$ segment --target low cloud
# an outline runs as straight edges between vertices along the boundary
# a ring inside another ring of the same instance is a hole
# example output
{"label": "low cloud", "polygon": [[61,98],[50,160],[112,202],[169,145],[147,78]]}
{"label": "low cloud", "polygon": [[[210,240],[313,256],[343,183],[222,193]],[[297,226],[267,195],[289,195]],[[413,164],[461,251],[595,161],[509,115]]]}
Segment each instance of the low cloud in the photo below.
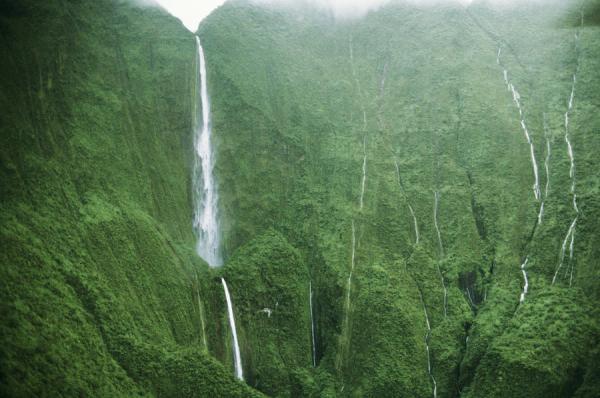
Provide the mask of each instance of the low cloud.
{"label": "low cloud", "polygon": [[563,0],[249,0],[256,4],[276,6],[311,6],[330,13],[338,19],[348,19],[359,18],[371,11],[375,11],[381,7],[391,3],[398,3],[411,4],[423,6],[430,6],[438,4],[445,4],[452,3],[464,5],[468,5],[472,3],[481,2],[495,5],[496,6],[511,6],[524,3],[559,3]]}

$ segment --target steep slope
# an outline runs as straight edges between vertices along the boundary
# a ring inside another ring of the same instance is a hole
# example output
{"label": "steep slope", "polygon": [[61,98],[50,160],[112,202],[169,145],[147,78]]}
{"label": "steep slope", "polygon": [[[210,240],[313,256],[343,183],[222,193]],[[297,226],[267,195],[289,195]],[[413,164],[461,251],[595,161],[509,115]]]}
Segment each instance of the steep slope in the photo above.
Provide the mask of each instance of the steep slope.
{"label": "steep slope", "polygon": [[[446,3],[423,7],[394,2],[360,19],[338,20],[320,11],[300,6],[260,6],[245,0],[230,0],[201,23],[198,32],[206,58],[224,266],[211,270],[196,254],[192,223],[193,112],[198,109],[196,38],[158,8],[141,8],[116,0],[89,2],[24,0],[0,4],[0,72],[9,78],[0,81],[1,174],[0,395],[188,396],[369,397],[594,397],[599,395],[598,251],[600,116],[600,36],[594,2],[502,7],[480,0],[467,7]],[[231,319],[236,325],[245,384],[235,380]],[[230,293],[231,313],[225,303],[224,280]]]}
{"label": "steep slope", "polygon": [[[454,5],[423,7],[392,4],[359,20],[339,21],[312,10],[286,7],[262,7],[239,1],[226,4],[201,24],[199,33],[207,50],[218,158],[216,176],[220,182],[226,252],[230,254],[245,242],[272,227],[281,232],[308,263],[315,296],[319,371],[332,375],[320,393],[356,396],[424,396],[436,394],[440,396],[538,396],[571,394],[581,385],[585,371],[594,367],[588,351],[597,346],[598,327],[595,249],[598,236],[592,220],[596,219],[597,161],[592,159],[597,143],[598,113],[597,28],[580,22],[579,5],[496,7],[479,1],[467,8]],[[575,69],[577,84],[568,122],[577,165],[578,220],[572,260],[567,242],[568,273],[552,286],[552,278],[560,260],[562,246],[574,216],[570,160],[565,139],[564,115],[568,108]],[[248,278],[238,289],[251,289],[254,279]],[[521,375],[536,374],[537,382]]]}
{"label": "steep slope", "polygon": [[258,396],[238,382],[202,347],[195,277],[205,268],[193,253],[190,194],[192,96],[195,63],[193,36],[174,19],[158,9],[142,9],[116,1],[75,2],[8,1],[0,7],[1,96],[1,189],[2,203],[1,294],[0,396],[210,396]]}

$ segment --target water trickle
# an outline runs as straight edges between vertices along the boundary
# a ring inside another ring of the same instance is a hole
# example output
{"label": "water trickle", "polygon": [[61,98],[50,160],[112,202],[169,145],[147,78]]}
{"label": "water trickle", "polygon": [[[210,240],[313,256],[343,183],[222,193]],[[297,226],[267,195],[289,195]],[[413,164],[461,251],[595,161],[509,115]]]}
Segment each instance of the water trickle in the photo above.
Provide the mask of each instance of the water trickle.
{"label": "water trickle", "polygon": [[[355,266],[356,235],[355,226],[354,220],[353,219],[351,225],[352,235],[351,258],[351,266],[348,278],[347,279],[347,291],[345,303],[344,308],[344,317],[342,325],[342,336],[344,336],[348,333],[349,323],[349,319],[351,303],[351,293],[352,279]],[[341,364],[341,357],[339,354],[336,359],[336,368],[340,369],[339,368]],[[340,346],[340,354],[343,349],[342,343],[346,340],[343,338],[339,338]]]}
{"label": "water trickle", "polygon": [[443,257],[444,255],[444,250],[441,237],[441,233],[438,224],[438,216],[439,196],[439,192],[435,190],[434,195],[434,212],[433,216],[434,220],[434,225],[436,230],[438,241],[440,253],[440,256]]}
{"label": "water trickle", "polygon": [[[439,192],[435,190],[434,195],[434,213],[433,215],[434,219],[434,223],[437,234],[440,251],[440,259],[444,257],[444,250],[441,237],[441,233],[438,224],[438,216],[439,196]],[[447,289],[445,284],[445,280],[439,266],[439,260],[436,264],[437,270],[443,287],[444,295],[444,316],[447,317]]]}
{"label": "water trickle", "polygon": [[[541,200],[541,193],[539,183],[539,175],[537,163],[535,156],[534,144],[527,128],[525,120],[523,116],[523,109],[521,103],[521,98],[520,94],[514,85],[508,78],[508,72],[505,68],[503,71],[504,79],[509,91],[512,93],[513,100],[515,103],[519,112],[520,119],[520,123],[526,139],[530,147],[530,153],[533,171],[534,173],[534,182],[533,186],[534,196],[536,200]],[[498,53],[498,64],[501,64],[499,54],[500,56],[500,50]]]}
{"label": "water trickle", "polygon": [[[363,138],[363,155],[362,176],[361,188],[360,201],[360,207],[361,211],[363,209],[364,201],[364,197],[366,181],[367,161],[366,142],[367,138],[366,133]],[[365,120],[365,126],[366,124],[366,114],[364,114]]]}
{"label": "water trickle", "polygon": [[400,175],[399,166],[396,160],[394,160],[397,174],[397,179],[401,190],[405,197],[406,202],[410,212],[413,219],[415,236],[415,244],[418,244],[420,239],[419,234],[418,224],[415,213],[410,203],[409,202],[405,192],[402,184]]}
{"label": "water trickle", "polygon": [[425,317],[426,322],[426,326],[427,332],[425,336],[425,341],[427,360],[427,367],[428,373],[432,382],[433,393],[433,397],[437,398],[437,383],[432,370],[431,357],[430,353],[429,342],[431,335],[431,327],[426,307],[421,291],[419,290],[420,301],[421,301]]}
{"label": "water trickle", "polygon": [[351,267],[348,279],[347,280],[347,288],[346,311],[346,318],[345,323],[349,322],[348,321],[348,317],[350,308],[350,301],[351,285],[353,273],[355,266],[355,249],[356,245],[355,228],[354,221],[352,221],[352,239],[351,262]]}
{"label": "water trickle", "polygon": [[[222,265],[222,259],[220,253],[220,247],[219,228],[217,218],[218,204],[218,196],[213,173],[214,163],[214,157],[211,141],[210,103],[208,95],[205,58],[203,49],[197,36],[196,41],[198,57],[198,78],[201,101],[200,109],[196,106],[194,142],[195,156],[193,175],[194,212],[193,226],[197,236],[197,243],[196,248],[197,252],[210,266],[214,267]],[[199,123],[200,116],[203,121]]]}
{"label": "water trickle", "polygon": [[[556,270],[552,280],[552,284],[554,284],[556,280],[558,274],[560,270],[564,263],[565,255],[566,253],[567,243],[569,239],[574,232],[576,226],[577,220],[577,216],[571,224],[565,237],[562,244],[559,259],[559,263]],[[573,241],[570,246],[570,258],[572,258],[573,252],[572,247]]]}
{"label": "water trickle", "polygon": [[239,380],[243,380],[243,372],[241,360],[240,350],[238,342],[237,331],[236,327],[234,314],[232,306],[232,302],[226,281],[221,277],[222,284],[223,286],[227,304],[228,316],[232,335],[233,345],[233,351],[235,371],[236,376]]}
{"label": "water trickle", "polygon": [[312,357],[313,367],[316,367],[316,344],[315,329],[313,309],[313,298],[312,283],[313,282],[309,281],[309,304],[310,312],[311,326],[312,348]]}
{"label": "water trickle", "polygon": [[201,325],[200,323],[202,335],[203,343],[204,347],[207,348],[207,342],[205,329],[204,312],[203,314],[202,304],[200,296],[199,290],[196,290],[197,296],[197,300],[199,311],[199,316],[201,323]]}
{"label": "water trickle", "polygon": [[571,185],[570,192],[572,196],[572,205],[575,215],[562,244],[559,258],[559,262],[552,280],[552,284],[554,284],[560,269],[564,264],[567,242],[570,238],[569,249],[569,267],[566,268],[565,275],[570,269],[569,286],[572,286],[573,270],[574,266],[573,261],[575,235],[575,231],[579,215],[579,211],[577,203],[575,168],[575,157],[573,147],[570,139],[569,118],[573,108],[575,97],[575,91],[577,80],[577,73],[580,67],[580,57],[579,50],[580,30],[583,26],[584,20],[584,13],[581,9],[581,24],[575,35],[575,48],[577,55],[576,67],[572,77],[571,89],[567,106],[567,110],[564,116],[564,131],[565,129],[564,139],[567,147],[567,151],[570,161],[569,176],[571,180]]}
{"label": "water trickle", "polygon": [[525,301],[525,297],[528,291],[529,283],[528,284],[528,279],[526,271],[526,267],[528,262],[528,258],[526,258],[524,262],[521,266],[520,268],[523,276],[524,282],[522,291],[520,297],[520,303],[522,303]]}
{"label": "water trickle", "polygon": [[543,198],[540,207],[538,215],[538,224],[542,224],[544,214],[545,202],[548,197],[550,180],[550,170],[549,165],[550,163],[551,149],[548,126],[547,125],[546,115],[544,112],[543,116],[544,134],[546,145],[546,156],[544,162],[544,166],[545,170],[546,180]]}

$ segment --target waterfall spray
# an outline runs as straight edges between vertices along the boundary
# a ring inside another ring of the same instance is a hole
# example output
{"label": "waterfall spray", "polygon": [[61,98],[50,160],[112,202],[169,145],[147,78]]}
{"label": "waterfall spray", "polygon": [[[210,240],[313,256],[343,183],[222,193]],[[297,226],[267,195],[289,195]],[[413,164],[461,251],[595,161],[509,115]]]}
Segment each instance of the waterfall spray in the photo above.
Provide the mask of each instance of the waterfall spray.
{"label": "waterfall spray", "polygon": [[[197,252],[209,265],[214,267],[222,265],[222,260],[220,252],[219,228],[217,218],[217,208],[218,196],[213,173],[214,163],[214,156],[211,141],[210,103],[208,95],[206,72],[206,66],[203,49],[196,35],[196,42],[198,57],[198,77],[201,107],[196,106],[194,129],[194,148],[195,157],[193,175],[194,212],[193,226],[197,236],[197,243],[196,248]],[[202,123],[198,122],[201,115]]]}

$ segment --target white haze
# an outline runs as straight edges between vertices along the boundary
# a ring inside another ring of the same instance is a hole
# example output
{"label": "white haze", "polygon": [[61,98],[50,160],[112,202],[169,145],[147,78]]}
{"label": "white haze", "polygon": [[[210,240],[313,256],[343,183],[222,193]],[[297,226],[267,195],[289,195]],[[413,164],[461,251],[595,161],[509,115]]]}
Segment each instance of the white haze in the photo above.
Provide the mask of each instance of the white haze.
{"label": "white haze", "polygon": [[374,11],[390,3],[396,3],[401,2],[422,5],[433,5],[439,3],[457,3],[467,5],[474,0],[250,0],[256,4],[269,5],[290,5],[297,6],[306,5],[311,6],[326,12],[330,12],[334,16],[339,19],[348,19],[359,18],[365,15],[370,11]]}
{"label": "white haze", "polygon": [[257,4],[275,6],[311,6],[330,13],[338,19],[348,19],[359,18],[364,16],[371,11],[375,11],[381,7],[391,3],[410,4],[421,6],[433,6],[439,4],[460,4],[466,6],[470,4],[479,2],[486,3],[496,6],[511,6],[524,3],[553,3],[560,4],[565,2],[565,0],[249,0]]}
{"label": "white haze", "polygon": [[[401,2],[424,6],[446,3],[455,3],[465,5],[479,1],[493,4],[497,6],[508,6],[526,2],[545,3],[561,3],[565,0],[249,0],[253,3],[268,6],[310,6],[331,14],[339,19],[348,19],[359,18],[381,7],[394,2]],[[185,26],[192,32],[196,31],[199,23],[214,10],[227,0],[132,0],[139,4],[158,3],[174,16],[180,19]]]}
{"label": "white haze", "polygon": [[200,22],[214,10],[225,2],[225,0],[155,0],[170,13],[181,20],[184,25],[192,32],[196,31]]}

